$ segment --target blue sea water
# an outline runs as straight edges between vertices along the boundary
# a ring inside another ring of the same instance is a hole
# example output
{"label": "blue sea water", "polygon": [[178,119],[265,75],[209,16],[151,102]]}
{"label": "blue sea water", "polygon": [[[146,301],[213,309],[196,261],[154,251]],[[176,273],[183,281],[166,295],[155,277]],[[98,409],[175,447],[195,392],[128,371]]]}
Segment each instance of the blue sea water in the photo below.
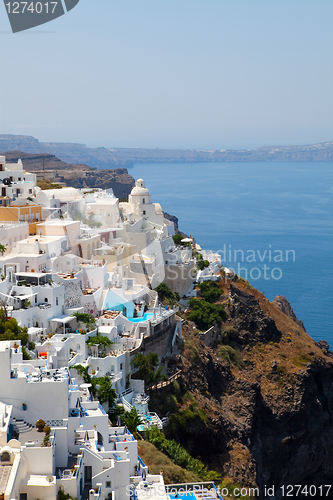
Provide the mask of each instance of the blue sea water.
{"label": "blue sea water", "polygon": [[172,164],[166,163],[138,164],[129,172],[136,178],[143,177],[154,201],[161,203],[163,210],[178,217],[180,230],[189,235],[194,236],[202,248],[220,251],[225,265],[234,269],[243,277],[247,279],[271,300],[277,295],[285,295],[290,302],[298,318],[303,321],[309,334],[316,340],[324,339],[333,347],[333,308],[332,303],[333,257],[333,162],[223,162],[192,164],[184,163]]}

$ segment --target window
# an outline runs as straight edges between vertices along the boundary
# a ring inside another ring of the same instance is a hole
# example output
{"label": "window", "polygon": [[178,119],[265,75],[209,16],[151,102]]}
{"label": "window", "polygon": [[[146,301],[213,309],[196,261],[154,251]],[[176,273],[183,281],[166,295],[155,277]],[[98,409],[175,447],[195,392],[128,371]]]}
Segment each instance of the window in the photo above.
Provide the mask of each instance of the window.
{"label": "window", "polygon": [[10,456],[8,452],[6,451],[4,451],[1,456],[1,462],[10,462]]}
{"label": "window", "polygon": [[143,214],[144,215],[146,215],[146,211],[144,209]]}
{"label": "window", "polygon": [[111,488],[111,481],[106,481],[106,488]]}
{"label": "window", "polygon": [[123,368],[123,363],[120,363],[120,370],[124,369]]}
{"label": "window", "polygon": [[29,194],[32,194],[32,189],[29,189]]}
{"label": "window", "polygon": [[143,198],[142,203],[145,204],[145,198]]}
{"label": "window", "polygon": [[59,303],[58,298],[58,297],[56,297],[56,305],[58,305],[58,301]]}
{"label": "window", "polygon": [[48,298],[45,298],[44,302],[48,303]]}
{"label": "window", "polygon": [[35,295],[35,303],[37,303],[37,295]]}
{"label": "window", "polygon": [[1,206],[3,204],[3,200],[1,198],[0,203]]}

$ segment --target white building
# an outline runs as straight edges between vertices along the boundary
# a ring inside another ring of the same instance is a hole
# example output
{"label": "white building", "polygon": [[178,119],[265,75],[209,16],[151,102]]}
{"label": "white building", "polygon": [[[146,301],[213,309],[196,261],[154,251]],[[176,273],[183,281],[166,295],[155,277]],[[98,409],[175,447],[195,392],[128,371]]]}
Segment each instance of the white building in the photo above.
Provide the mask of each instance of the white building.
{"label": "white building", "polygon": [[9,196],[14,201],[18,198],[26,198],[34,196],[34,193],[36,185],[36,176],[35,174],[24,171],[22,161],[20,160],[16,163],[6,163],[6,159],[5,156],[0,156],[0,169],[1,197]]}
{"label": "white building", "polygon": [[102,228],[109,228],[113,229],[122,228],[122,222],[120,216],[118,204],[118,199],[112,194],[102,191],[94,194],[92,201],[89,201],[88,195],[86,198],[85,213],[88,218],[95,222],[100,223]]}
{"label": "white building", "polygon": [[77,189],[69,187],[65,187],[67,188],[44,190],[38,188],[36,191],[36,203],[43,205],[43,213],[46,218],[56,213],[64,214],[68,213],[72,210],[78,210],[80,213],[84,210],[85,202],[84,198]]}
{"label": "white building", "polygon": [[[148,469],[138,457],[137,441],[127,429],[121,426],[113,427],[109,424],[108,416],[98,401],[93,401],[88,390],[89,384],[79,384],[75,378],[69,377],[67,368],[52,369],[48,366],[49,360],[41,357],[34,361],[23,362],[20,342],[0,342],[0,375],[5,383],[0,388],[0,487],[4,500],[18,499],[35,500],[54,500],[58,489],[62,488],[67,493],[80,499],[88,493],[89,500],[103,500],[110,498],[117,500],[124,500],[128,497],[130,485],[140,493],[144,481],[159,488],[160,495],[164,496],[164,484],[162,475],[148,475]],[[48,437],[34,427],[35,421],[41,419],[52,428]],[[67,346],[57,351],[56,356],[61,356],[61,350],[66,351]]]}
{"label": "white building", "polygon": [[28,222],[2,222],[0,225],[0,243],[6,247],[6,253],[9,254],[13,249],[16,242],[29,237],[29,226]]}

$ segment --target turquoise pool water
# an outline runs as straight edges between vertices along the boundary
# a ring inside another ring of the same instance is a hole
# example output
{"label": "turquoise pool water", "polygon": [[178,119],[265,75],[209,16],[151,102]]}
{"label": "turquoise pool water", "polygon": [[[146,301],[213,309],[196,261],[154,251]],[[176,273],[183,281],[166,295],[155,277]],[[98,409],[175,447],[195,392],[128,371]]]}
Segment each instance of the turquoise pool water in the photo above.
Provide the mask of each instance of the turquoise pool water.
{"label": "turquoise pool water", "polygon": [[171,494],[168,495],[170,499],[171,500],[197,500],[193,492],[189,491],[187,492],[178,492],[177,495]]}
{"label": "turquoise pool water", "polygon": [[130,321],[136,323],[143,322],[148,320],[154,315],[151,313],[146,313],[142,316],[144,317],[130,318],[126,318]]}

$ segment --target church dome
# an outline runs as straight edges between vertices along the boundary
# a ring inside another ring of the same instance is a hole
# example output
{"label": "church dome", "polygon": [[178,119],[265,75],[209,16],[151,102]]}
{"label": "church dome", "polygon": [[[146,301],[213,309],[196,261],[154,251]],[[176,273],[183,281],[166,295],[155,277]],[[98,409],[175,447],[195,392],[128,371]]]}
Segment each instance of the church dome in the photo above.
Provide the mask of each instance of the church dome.
{"label": "church dome", "polygon": [[149,190],[145,187],[145,183],[143,179],[138,179],[136,182],[136,186],[132,189],[131,194],[131,196],[148,196],[150,195]]}

